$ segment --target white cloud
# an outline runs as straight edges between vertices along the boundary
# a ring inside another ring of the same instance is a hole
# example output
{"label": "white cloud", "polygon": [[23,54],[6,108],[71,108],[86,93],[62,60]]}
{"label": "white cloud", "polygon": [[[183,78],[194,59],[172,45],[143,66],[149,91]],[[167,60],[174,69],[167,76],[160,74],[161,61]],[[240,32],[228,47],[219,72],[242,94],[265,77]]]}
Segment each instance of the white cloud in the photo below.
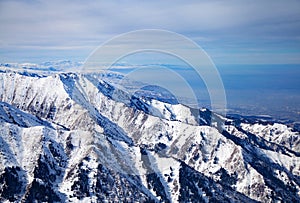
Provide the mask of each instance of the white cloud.
{"label": "white cloud", "polygon": [[46,48],[69,49],[73,47],[86,50],[95,47],[114,36],[119,34],[137,29],[154,28],[171,30],[186,35],[199,42],[210,42],[214,41],[219,45],[244,41],[275,40],[287,41],[292,40],[299,44],[300,26],[299,28],[300,16],[299,11],[300,1],[292,0],[287,2],[282,0],[270,1],[249,0],[241,1],[236,0],[222,1],[217,0],[211,1],[171,1],[81,1],[34,1],[15,1],[1,0],[0,5],[0,22],[1,28],[0,37],[1,41],[0,45],[1,49],[9,47],[14,48],[27,46],[28,50],[42,47]]}

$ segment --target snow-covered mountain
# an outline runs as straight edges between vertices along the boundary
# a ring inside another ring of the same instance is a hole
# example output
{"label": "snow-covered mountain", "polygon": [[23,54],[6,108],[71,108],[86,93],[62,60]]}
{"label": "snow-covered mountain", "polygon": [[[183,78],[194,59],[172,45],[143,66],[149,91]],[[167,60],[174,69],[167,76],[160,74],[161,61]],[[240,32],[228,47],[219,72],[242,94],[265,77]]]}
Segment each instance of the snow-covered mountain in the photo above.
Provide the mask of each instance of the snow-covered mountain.
{"label": "snow-covered mountain", "polygon": [[121,75],[110,73],[82,75],[73,73],[58,73],[53,75],[39,74],[8,70],[7,66],[0,74],[0,202],[7,202],[277,202],[300,202],[300,139],[299,132],[282,124],[242,118],[225,118],[206,109],[193,109],[179,103],[166,92],[157,93],[154,87],[146,88],[133,95],[127,93],[126,89],[118,86],[116,81],[123,79]]}
{"label": "snow-covered mountain", "polygon": [[59,61],[52,61],[44,62],[39,64],[33,63],[0,63],[1,70],[6,68],[10,69],[19,70],[19,72],[26,71],[35,71],[33,72],[41,71],[46,72],[44,71],[49,71],[53,72],[76,70],[76,69],[81,67],[83,64],[82,62],[75,62],[68,60],[63,60]]}

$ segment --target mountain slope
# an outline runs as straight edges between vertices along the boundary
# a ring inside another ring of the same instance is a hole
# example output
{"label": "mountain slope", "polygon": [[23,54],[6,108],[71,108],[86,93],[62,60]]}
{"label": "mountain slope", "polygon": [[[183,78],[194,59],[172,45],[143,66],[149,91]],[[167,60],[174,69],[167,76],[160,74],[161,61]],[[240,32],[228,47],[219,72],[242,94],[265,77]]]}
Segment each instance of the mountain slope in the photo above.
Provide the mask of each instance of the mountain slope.
{"label": "mountain slope", "polygon": [[124,89],[113,83],[123,77],[113,74],[98,74],[80,75],[72,73],[64,73],[53,75],[29,74],[3,70],[0,74],[0,155],[1,159],[0,172],[0,201],[45,201],[50,202],[67,201],[110,202],[114,201],[163,202],[193,202],[197,201],[242,202],[271,202],[277,200],[288,202],[300,202],[300,140],[299,133],[280,123],[252,123],[248,121],[224,118],[206,109],[193,109],[178,103],[164,103],[169,100],[155,99],[155,95],[147,96],[148,92],[131,95]]}

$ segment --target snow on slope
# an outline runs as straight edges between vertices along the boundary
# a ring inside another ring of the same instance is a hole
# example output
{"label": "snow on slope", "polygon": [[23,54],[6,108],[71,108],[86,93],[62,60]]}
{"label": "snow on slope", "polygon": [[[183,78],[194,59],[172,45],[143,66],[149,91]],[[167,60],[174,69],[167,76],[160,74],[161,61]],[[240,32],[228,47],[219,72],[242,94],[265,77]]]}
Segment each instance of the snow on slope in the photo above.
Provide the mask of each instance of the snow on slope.
{"label": "snow on slope", "polygon": [[[93,75],[79,75],[68,73],[46,76],[21,74],[11,71],[0,72],[0,123],[1,131],[0,142],[1,146],[0,191],[1,200],[48,201],[116,201],[160,201],[164,202],[191,201],[231,201],[256,201],[269,202],[273,200],[299,201],[300,170],[299,159],[299,133],[281,124],[267,125],[242,123],[237,125],[234,120],[226,119],[219,123],[222,119],[208,110],[196,110],[180,104],[170,104],[151,98],[136,97],[108,81],[121,77],[113,74],[108,77]],[[12,174],[18,174],[14,176],[21,187],[17,187],[8,181]],[[224,129],[218,128],[210,124],[212,120]],[[194,178],[188,181],[187,177]],[[42,193],[38,188],[43,188]]]}

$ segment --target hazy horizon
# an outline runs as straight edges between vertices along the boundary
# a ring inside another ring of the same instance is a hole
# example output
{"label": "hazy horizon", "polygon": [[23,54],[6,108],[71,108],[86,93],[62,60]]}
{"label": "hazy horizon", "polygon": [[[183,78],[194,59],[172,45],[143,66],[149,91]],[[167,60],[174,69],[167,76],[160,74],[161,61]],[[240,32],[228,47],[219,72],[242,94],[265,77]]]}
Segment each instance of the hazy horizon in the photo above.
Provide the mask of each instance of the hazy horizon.
{"label": "hazy horizon", "polygon": [[[218,0],[208,1],[191,1],[187,3],[180,1],[153,1],[149,2],[131,1],[115,1],[111,2],[103,1],[87,1],[83,4],[79,1],[36,1],[2,0],[0,4],[0,21],[1,25],[0,42],[0,63],[19,62],[39,63],[58,60],[85,61],[100,45],[122,34],[136,30],[147,29],[167,30],[186,37],[201,47],[215,65],[220,73],[226,92],[228,107],[249,109],[249,113],[253,112],[286,116],[299,121],[299,106],[300,84],[299,80],[300,48],[300,1],[293,0],[289,1],[242,1],[232,0],[224,2]],[[139,57],[127,57],[122,62],[130,64],[172,64],[172,58],[165,55],[153,55],[147,58],[142,53]],[[186,74],[188,82],[198,91],[202,101],[208,101],[203,84],[199,78],[194,78],[192,73],[187,70],[181,70],[182,75]]]}

